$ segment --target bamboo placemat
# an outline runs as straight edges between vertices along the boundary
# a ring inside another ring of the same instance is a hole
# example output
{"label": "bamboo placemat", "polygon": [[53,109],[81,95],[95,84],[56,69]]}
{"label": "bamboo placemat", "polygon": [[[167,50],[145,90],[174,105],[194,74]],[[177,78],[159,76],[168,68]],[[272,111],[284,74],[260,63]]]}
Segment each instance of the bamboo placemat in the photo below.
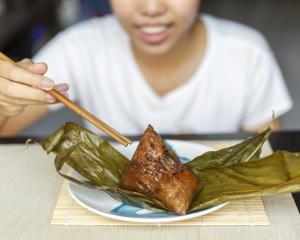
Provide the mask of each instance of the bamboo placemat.
{"label": "bamboo placemat", "polygon": [[[95,214],[82,207],[73,200],[69,194],[67,188],[67,183],[64,182],[52,217],[51,224],[60,225],[99,225],[103,226],[112,225],[190,225],[194,226],[217,225],[253,225],[251,226],[260,225],[271,225],[265,211],[261,198],[255,198],[243,200],[233,201],[227,205],[220,209],[207,215],[180,222],[163,223],[159,224],[155,223],[146,223],[144,224],[119,221],[103,217]],[[218,148],[222,148],[236,143],[238,141],[232,141],[202,142],[198,141],[199,143],[203,143],[212,147]],[[269,143],[264,144],[262,155],[269,155],[272,151]]]}
{"label": "bamboo placemat", "polygon": [[[159,225],[254,225],[270,225],[269,221],[267,216],[261,198],[253,198],[245,200],[231,202],[224,207],[210,214],[180,222],[163,223]],[[82,207],[73,200],[69,194],[67,188],[67,183],[64,181],[52,218],[51,224],[60,225],[136,225],[141,225],[141,223],[133,223],[114,220],[97,215],[89,211]],[[145,225],[158,225],[157,223],[146,223]]]}

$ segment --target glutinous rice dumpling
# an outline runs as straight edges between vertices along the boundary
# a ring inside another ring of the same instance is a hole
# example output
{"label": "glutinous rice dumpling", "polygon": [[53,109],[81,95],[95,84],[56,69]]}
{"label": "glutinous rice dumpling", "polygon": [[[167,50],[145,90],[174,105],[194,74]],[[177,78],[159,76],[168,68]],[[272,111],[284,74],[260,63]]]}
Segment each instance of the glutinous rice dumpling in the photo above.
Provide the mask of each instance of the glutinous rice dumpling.
{"label": "glutinous rice dumpling", "polygon": [[122,176],[119,186],[124,189],[141,193],[154,198],[162,202],[167,209],[180,215],[185,215],[193,199],[200,189],[200,184],[198,179],[191,170],[180,162],[179,158],[166,144],[160,136],[156,133],[151,125],[149,125],[142,137],[129,165]]}

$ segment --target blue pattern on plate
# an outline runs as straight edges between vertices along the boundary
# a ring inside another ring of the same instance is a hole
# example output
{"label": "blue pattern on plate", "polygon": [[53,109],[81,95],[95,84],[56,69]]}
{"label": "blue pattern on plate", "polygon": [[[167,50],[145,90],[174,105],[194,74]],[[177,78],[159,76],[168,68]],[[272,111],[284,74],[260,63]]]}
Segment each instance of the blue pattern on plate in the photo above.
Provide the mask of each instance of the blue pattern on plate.
{"label": "blue pattern on plate", "polygon": [[166,218],[173,217],[176,215],[171,213],[165,212],[154,212],[146,210],[142,208],[137,207],[123,204],[122,204],[111,210],[111,213],[116,215],[128,217],[139,218]]}
{"label": "blue pattern on plate", "polygon": [[165,141],[165,143],[174,153],[175,151],[175,154],[179,157],[180,161],[184,164],[190,161],[190,159],[186,157],[182,156],[179,155],[174,148],[170,143],[167,142],[169,141]]}

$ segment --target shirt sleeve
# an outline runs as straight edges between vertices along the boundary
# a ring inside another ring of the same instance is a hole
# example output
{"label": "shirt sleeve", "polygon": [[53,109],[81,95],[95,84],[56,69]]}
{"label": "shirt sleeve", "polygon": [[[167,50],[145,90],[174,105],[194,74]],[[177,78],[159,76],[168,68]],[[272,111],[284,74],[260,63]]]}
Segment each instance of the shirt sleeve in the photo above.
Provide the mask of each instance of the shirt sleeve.
{"label": "shirt sleeve", "polygon": [[[45,75],[50,78],[54,80],[56,84],[65,83],[69,84],[70,88],[68,92],[71,100],[76,101],[76,96],[78,96],[76,93],[76,85],[73,81],[74,77],[73,78],[74,72],[74,63],[72,57],[72,51],[74,52],[74,49],[72,50],[72,41],[69,41],[68,38],[64,32],[62,32],[55,37],[51,40],[34,56],[33,60],[36,62],[45,62],[48,66],[48,70]],[[58,103],[56,104],[52,104],[48,105],[51,111],[60,109],[65,105]]]}
{"label": "shirt sleeve", "polygon": [[247,83],[247,94],[246,94],[244,114],[242,125],[243,128],[248,128],[253,129],[272,120],[272,113],[274,112],[276,117],[281,116],[292,108],[292,100],[289,94],[280,69],[276,60],[271,50],[267,44],[265,44],[265,49],[256,50],[256,53],[253,55],[251,63],[249,67],[249,73]]}

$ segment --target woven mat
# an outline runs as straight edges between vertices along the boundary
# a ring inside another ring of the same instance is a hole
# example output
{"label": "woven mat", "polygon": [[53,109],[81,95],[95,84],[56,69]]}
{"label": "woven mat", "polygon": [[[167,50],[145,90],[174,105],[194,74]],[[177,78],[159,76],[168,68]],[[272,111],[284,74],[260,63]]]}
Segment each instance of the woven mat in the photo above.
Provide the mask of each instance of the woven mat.
{"label": "woven mat", "polygon": [[[193,225],[197,226],[212,225],[253,225],[251,226],[260,225],[271,225],[265,211],[261,198],[253,198],[251,199],[232,201],[227,205],[220,209],[207,215],[180,222],[162,223],[160,225]],[[158,225],[158,223],[146,223],[144,224],[119,221],[103,217],[95,214],[82,207],[73,200],[69,194],[67,188],[67,183],[64,182],[52,217],[51,224],[60,225],[99,225],[103,226],[110,225]],[[235,141],[219,141],[214,143],[206,142],[199,142],[216,148],[222,148],[237,142]],[[264,156],[272,152],[269,143],[266,143],[263,149]]]}
{"label": "woven mat", "polygon": [[[180,222],[166,223],[158,224],[161,225],[270,225],[269,221],[267,216],[261,198],[253,198],[245,200],[231,202],[224,207],[210,214]],[[60,225],[132,225],[141,225],[141,223],[133,223],[114,220],[97,215],[89,211],[82,207],[73,200],[69,194],[67,188],[67,183],[65,182],[61,190],[52,218],[51,224]],[[147,223],[146,225],[157,225],[157,223]]]}

